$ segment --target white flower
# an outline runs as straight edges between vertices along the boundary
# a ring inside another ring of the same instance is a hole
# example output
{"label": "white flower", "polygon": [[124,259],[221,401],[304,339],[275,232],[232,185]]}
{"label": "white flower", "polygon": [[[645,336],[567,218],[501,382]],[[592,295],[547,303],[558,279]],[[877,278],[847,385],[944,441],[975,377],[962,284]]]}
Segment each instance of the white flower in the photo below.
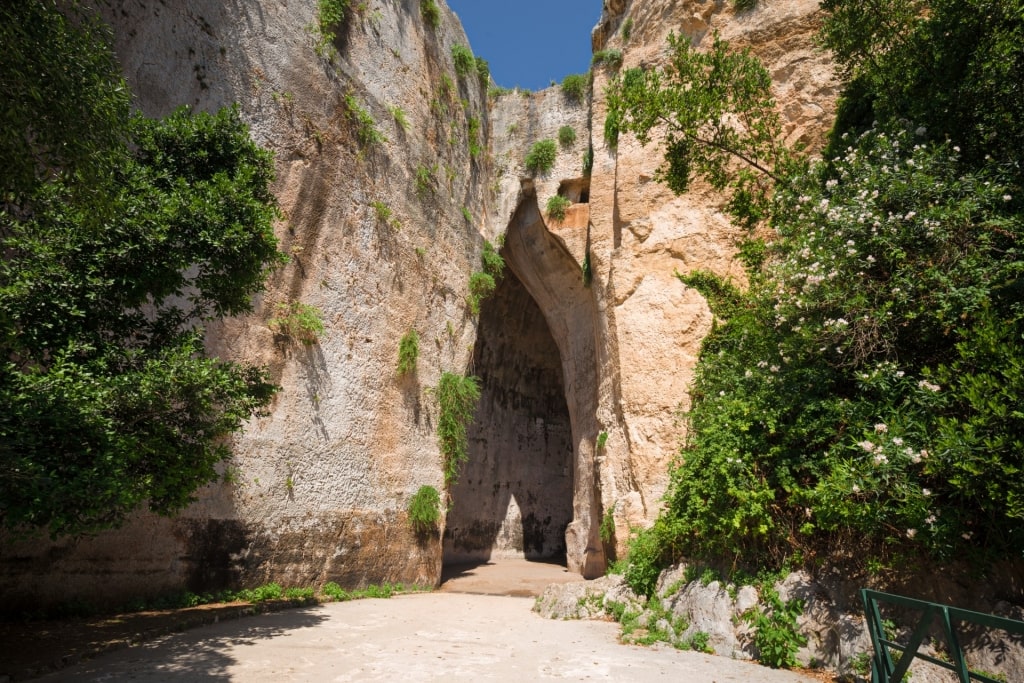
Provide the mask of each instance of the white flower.
{"label": "white flower", "polygon": [[926,451],[928,450],[922,449],[919,454],[920,458],[924,459],[928,457],[930,452]]}
{"label": "white flower", "polygon": [[777,373],[779,370],[780,369],[778,365],[773,365],[770,367],[770,371],[773,373]]}
{"label": "white flower", "polygon": [[937,519],[936,515],[932,514],[925,519],[926,524],[933,525],[937,521]]}
{"label": "white flower", "polygon": [[869,453],[873,453],[876,448],[876,446],[872,441],[865,440],[856,444]]}
{"label": "white flower", "polygon": [[903,439],[899,437],[896,437],[892,440],[894,445],[899,446],[903,444]]}
{"label": "white flower", "polygon": [[1008,194],[1004,194],[1001,199],[1005,202],[1008,202],[1012,200],[1012,196]]}
{"label": "white flower", "polygon": [[888,430],[887,426],[883,423],[879,423],[874,425],[874,431],[877,433],[886,433]]}
{"label": "white flower", "polygon": [[852,487],[852,492],[855,493],[855,494],[860,492],[860,488],[858,485],[854,484]]}
{"label": "white flower", "polygon": [[922,389],[926,389],[933,392],[936,392],[940,391],[941,387],[926,380],[922,380],[918,383],[918,387]]}
{"label": "white flower", "polygon": [[908,528],[906,534],[908,538],[913,539],[918,531],[916,529],[910,528],[909,530]]}
{"label": "white flower", "polygon": [[962,534],[962,538],[965,540],[969,540],[972,538],[973,534],[972,532],[967,532]]}
{"label": "white flower", "polygon": [[922,495],[926,497],[930,496],[932,492],[931,491],[931,490],[927,488],[923,488],[922,491]]}
{"label": "white flower", "polygon": [[873,458],[875,465],[881,465],[886,464],[888,461],[887,457],[881,453],[877,453]]}
{"label": "white flower", "polygon": [[924,136],[927,132],[927,128],[923,126],[919,126],[915,131],[915,135],[920,136]]}

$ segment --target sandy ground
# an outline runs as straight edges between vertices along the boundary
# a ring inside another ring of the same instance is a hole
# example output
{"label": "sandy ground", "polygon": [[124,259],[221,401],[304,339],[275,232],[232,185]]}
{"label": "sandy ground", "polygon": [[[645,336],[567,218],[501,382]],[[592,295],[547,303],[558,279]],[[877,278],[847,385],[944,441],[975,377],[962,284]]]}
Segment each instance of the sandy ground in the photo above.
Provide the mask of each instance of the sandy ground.
{"label": "sandy ground", "polygon": [[454,569],[440,592],[398,596],[387,600],[364,600],[288,610],[203,627],[102,656],[43,678],[39,681],[357,681],[659,681],[771,683],[795,683],[815,680],[794,672],[771,670],[757,665],[691,652],[620,645],[617,625],[611,622],[546,620],[531,611],[534,599],[513,594],[536,593],[554,577],[559,581],[581,580],[555,565],[514,566],[505,563]]}

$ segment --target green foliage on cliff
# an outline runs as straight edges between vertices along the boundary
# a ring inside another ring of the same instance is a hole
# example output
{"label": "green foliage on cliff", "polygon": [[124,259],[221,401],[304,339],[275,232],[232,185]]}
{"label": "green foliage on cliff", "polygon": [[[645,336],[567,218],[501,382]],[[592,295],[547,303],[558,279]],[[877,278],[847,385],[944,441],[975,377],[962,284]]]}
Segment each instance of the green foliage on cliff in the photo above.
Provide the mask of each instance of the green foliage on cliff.
{"label": "green foliage on cliff", "polygon": [[317,20],[313,30],[315,41],[314,49],[320,57],[334,58],[336,52],[333,44],[337,36],[335,32],[344,19],[350,0],[318,0],[317,9]]}
{"label": "green foliage on cliff", "polygon": [[571,205],[571,201],[566,197],[559,195],[553,195],[548,201],[546,205],[547,212],[550,218],[560,221],[564,220],[566,216],[566,211]]}
{"label": "green foliage on cliff", "polygon": [[420,487],[410,500],[408,510],[410,524],[417,533],[424,534],[435,530],[438,522],[441,517],[441,505],[440,494],[434,486],[425,485]]}
{"label": "green foliage on cliff", "polygon": [[466,46],[459,44],[454,44],[451,48],[451,53],[456,73],[459,77],[466,77],[470,72],[475,70],[476,64],[472,51]]}
{"label": "green foliage on cliff", "polygon": [[467,428],[472,421],[480,394],[480,390],[477,378],[445,372],[441,376],[436,392],[440,409],[437,431],[443,462],[445,485],[449,488],[457,481],[462,465],[468,458]]}
{"label": "green foliage on cliff", "polygon": [[557,155],[557,145],[554,139],[545,139],[534,143],[527,155],[525,159],[525,166],[528,172],[534,175],[547,173],[553,168]]}
{"label": "green foliage on cliff", "polygon": [[305,345],[309,346],[317,343],[325,330],[322,318],[322,313],[317,307],[300,302],[278,304],[275,316],[268,321],[268,327],[276,333],[300,342]]}
{"label": "green foliage on cliff", "polygon": [[143,503],[157,513],[170,514],[187,505],[196,489],[217,479],[215,465],[229,456],[225,438],[269,402],[275,390],[262,369],[206,357],[202,341],[204,322],[251,310],[251,296],[262,288],[268,269],[284,261],[271,227],[278,212],[269,188],[273,170],[271,155],[254,144],[235,109],[199,115],[183,109],[160,121],[131,113],[130,94],[109,47],[106,29],[88,12],[62,16],[49,1],[33,0],[0,7],[0,83],[6,99],[0,118],[0,198],[0,505],[0,525],[16,532],[42,528],[54,535],[87,533],[119,523]]}
{"label": "green foliage on cliff", "polygon": [[[749,271],[746,291],[709,273],[688,273],[680,279],[707,296],[717,323],[703,345],[692,391],[687,440],[679,455],[662,517],[635,541],[626,580],[642,591],[650,588],[652,568],[683,555],[722,555],[742,564],[781,564],[790,558],[842,552],[872,566],[915,556],[935,562],[965,557],[986,561],[1024,554],[1024,329],[1024,209],[1021,167],[1024,57],[1019,49],[1024,23],[1017,2],[994,0],[865,3],[823,2],[828,14],[822,41],[834,50],[848,81],[826,159],[812,164],[778,145],[777,126],[769,114],[768,84],[720,40],[704,58],[673,42],[673,65],[663,73],[626,73],[609,96],[616,125],[643,138],[661,121],[669,125],[668,150],[659,178],[682,192],[692,171],[733,192],[732,212],[742,223],[770,228],[769,240],[749,238],[740,251]],[[748,122],[738,130],[721,131],[716,123],[723,113]],[[736,162],[746,165],[747,181],[735,175]],[[714,89],[706,76],[718,73]]]}
{"label": "green foliage on cliff", "polygon": [[399,346],[399,354],[398,371],[399,375],[404,375],[415,371],[419,352],[419,336],[415,329],[411,329],[401,338]]}
{"label": "green foliage on cliff", "polygon": [[564,77],[561,83],[561,89],[566,98],[571,101],[577,103],[583,102],[590,88],[591,74],[587,72],[579,74],[571,74]]}

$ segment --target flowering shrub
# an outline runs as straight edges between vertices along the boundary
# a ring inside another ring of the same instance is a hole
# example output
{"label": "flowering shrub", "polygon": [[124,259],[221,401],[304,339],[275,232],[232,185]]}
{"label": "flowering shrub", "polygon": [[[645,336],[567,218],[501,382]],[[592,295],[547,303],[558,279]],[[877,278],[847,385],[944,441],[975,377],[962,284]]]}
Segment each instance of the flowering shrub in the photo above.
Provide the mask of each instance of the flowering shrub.
{"label": "flowering shrub", "polygon": [[891,548],[916,549],[940,557],[972,552],[1020,553],[1024,548],[1024,476],[1024,369],[1024,307],[1014,290],[1024,264],[1018,245],[1024,228],[1011,191],[997,169],[962,173],[957,148],[947,144],[925,144],[915,131],[870,131],[849,143],[843,157],[818,165],[777,192],[771,216],[779,237],[772,244],[749,243],[743,251],[750,266],[751,288],[744,294],[705,272],[680,277],[707,296],[720,323],[706,340],[693,391],[689,438],[673,478],[667,524],[692,550],[781,556],[838,538],[884,556]]}

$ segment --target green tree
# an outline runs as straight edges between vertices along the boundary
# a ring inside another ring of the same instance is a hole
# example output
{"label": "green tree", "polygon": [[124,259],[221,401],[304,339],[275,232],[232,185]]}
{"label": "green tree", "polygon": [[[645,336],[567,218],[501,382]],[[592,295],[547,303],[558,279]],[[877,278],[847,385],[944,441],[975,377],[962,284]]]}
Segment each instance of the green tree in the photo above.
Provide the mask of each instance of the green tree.
{"label": "green tree", "polygon": [[197,115],[183,109],[160,121],[130,113],[130,94],[118,71],[103,26],[85,10],[65,18],[49,0],[5,4],[0,13],[2,37],[0,81],[10,101],[0,119],[0,140],[6,160],[0,171],[0,358],[0,525],[18,532],[40,527],[53,535],[89,533],[118,523],[142,504],[161,514],[172,514],[191,502],[195,489],[216,479],[215,465],[230,455],[225,438],[268,403],[275,390],[262,369],[205,357],[202,340],[204,322],[251,310],[251,296],[262,288],[269,269],[284,261],[271,228],[278,211],[269,187],[273,171],[271,154],[253,144],[235,109]]}
{"label": "green tree", "polygon": [[633,133],[641,144],[647,145],[656,133],[664,134],[664,162],[656,172],[656,178],[678,194],[686,191],[695,175],[704,178],[717,190],[731,190],[730,212],[742,222],[751,226],[766,215],[772,187],[794,171],[800,160],[781,143],[781,126],[774,99],[770,94],[771,77],[758,59],[747,50],[734,50],[716,35],[710,50],[704,53],[694,48],[687,38],[669,34],[670,62],[662,69],[631,68],[610,84],[607,92],[608,110],[604,133],[609,144],[615,146],[621,133]]}

